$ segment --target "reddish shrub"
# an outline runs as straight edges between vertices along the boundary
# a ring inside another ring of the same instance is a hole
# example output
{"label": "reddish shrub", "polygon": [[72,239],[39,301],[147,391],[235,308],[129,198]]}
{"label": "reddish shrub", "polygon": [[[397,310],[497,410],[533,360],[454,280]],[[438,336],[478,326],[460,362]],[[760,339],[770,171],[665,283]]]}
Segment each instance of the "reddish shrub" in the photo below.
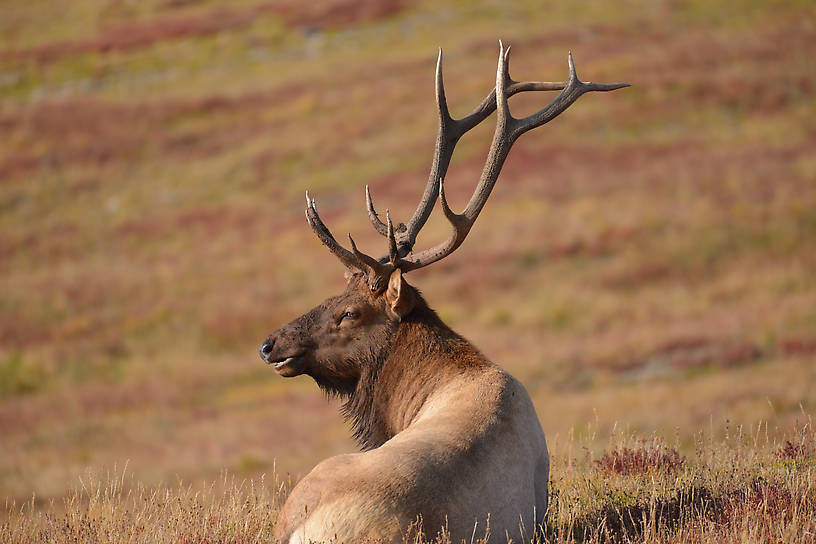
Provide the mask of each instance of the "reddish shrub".
{"label": "reddish shrub", "polygon": [[678,453],[676,449],[668,449],[660,446],[653,445],[634,448],[625,447],[604,453],[602,457],[594,462],[602,472],[624,474],[628,475],[648,472],[650,470],[660,470],[668,472],[673,472],[681,469],[685,464],[686,459]]}
{"label": "reddish shrub", "polygon": [[747,512],[754,512],[761,511],[767,520],[771,521],[791,516],[796,508],[798,502],[789,489],[778,484],[770,482],[762,478],[757,478],[745,489],[734,493],[722,502],[722,507],[716,518],[720,523],[727,523],[733,520],[743,519]]}
{"label": "reddish shrub", "polygon": [[800,460],[810,458],[810,448],[803,443],[794,443],[789,440],[786,440],[785,444],[779,449],[776,455],[779,460]]}
{"label": "reddish shrub", "polygon": [[676,338],[658,346],[645,356],[636,358],[621,368],[626,371],[648,367],[654,367],[684,371],[706,368],[733,368],[743,366],[757,360],[763,356],[762,350],[756,345],[752,343],[730,338],[711,338],[700,336],[692,336]]}
{"label": "reddish shrub", "polygon": [[[50,63],[70,55],[119,51],[130,51],[166,41],[184,39],[247,27],[263,13],[271,13],[279,17],[289,26],[324,28],[340,27],[383,18],[392,15],[405,7],[405,0],[332,0],[315,3],[286,0],[278,0],[241,9],[217,8],[202,13],[156,17],[145,21],[133,21],[104,29],[94,37],[69,41],[47,43],[37,47],[16,51],[0,51],[0,61],[31,59],[41,63]],[[183,7],[186,2],[182,1],[175,4],[169,3],[165,7]]]}
{"label": "reddish shrub", "polygon": [[779,343],[779,347],[782,352],[787,355],[812,355],[816,354],[816,338],[788,338],[783,340]]}

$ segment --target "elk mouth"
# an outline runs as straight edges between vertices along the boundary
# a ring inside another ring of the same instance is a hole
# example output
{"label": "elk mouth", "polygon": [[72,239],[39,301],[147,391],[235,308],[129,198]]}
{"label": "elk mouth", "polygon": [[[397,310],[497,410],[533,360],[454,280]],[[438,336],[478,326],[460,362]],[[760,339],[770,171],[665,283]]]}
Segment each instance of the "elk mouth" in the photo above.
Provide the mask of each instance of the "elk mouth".
{"label": "elk mouth", "polygon": [[277,373],[285,377],[291,377],[301,374],[303,370],[302,368],[304,363],[303,353],[299,353],[272,360],[268,360],[267,363],[272,365]]}

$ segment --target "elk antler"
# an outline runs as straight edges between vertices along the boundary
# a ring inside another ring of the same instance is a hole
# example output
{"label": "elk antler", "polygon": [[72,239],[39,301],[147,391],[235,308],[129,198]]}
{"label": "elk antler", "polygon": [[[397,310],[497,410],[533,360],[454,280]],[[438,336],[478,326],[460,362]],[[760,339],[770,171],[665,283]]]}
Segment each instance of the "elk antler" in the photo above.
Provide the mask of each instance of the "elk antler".
{"label": "elk antler", "polygon": [[389,214],[387,234],[393,248],[390,252],[392,259],[387,263],[381,263],[368,255],[358,250],[354,241],[349,232],[348,237],[353,251],[349,251],[340,245],[320,218],[317,211],[315,199],[310,198],[307,190],[306,195],[306,215],[308,223],[321,241],[333,254],[339,258],[348,269],[356,269],[368,274],[367,281],[372,293],[380,290],[396,266],[398,258],[396,253],[393,229]]}
{"label": "elk antler", "polygon": [[[629,86],[625,83],[607,85],[582,82],[577,77],[571,52],[568,57],[569,74],[566,82],[516,82],[509,77],[509,46],[506,50],[500,40],[500,47],[495,88],[470,114],[460,119],[453,119],[448,112],[442,77],[442,53],[440,49],[436,70],[436,100],[440,120],[432,166],[425,191],[416,210],[407,225],[400,224],[395,230],[389,216],[386,223],[382,222],[374,208],[368,187],[366,187],[366,201],[369,217],[375,229],[389,239],[389,255],[377,260],[358,251],[351,240],[353,253],[346,250],[337,243],[318,216],[314,203],[307,195],[307,218],[321,241],[348,266],[368,273],[369,284],[374,292],[382,286],[384,277],[396,268],[406,272],[424,267],[447,256],[461,245],[486,202],[498,178],[499,173],[514,142],[524,133],[549,122],[564,111],[583,94],[590,91],[609,91]],[[479,182],[465,210],[460,214],[453,213],[445,198],[443,181],[456,145],[461,137],[488,117],[493,111],[497,111],[497,121],[493,138]],[[417,236],[429,217],[438,197],[441,202],[443,212],[453,228],[451,236],[444,242],[415,254],[412,253]],[[526,91],[552,91],[561,91],[546,107],[531,115],[518,119],[510,114],[508,100],[514,94]]]}

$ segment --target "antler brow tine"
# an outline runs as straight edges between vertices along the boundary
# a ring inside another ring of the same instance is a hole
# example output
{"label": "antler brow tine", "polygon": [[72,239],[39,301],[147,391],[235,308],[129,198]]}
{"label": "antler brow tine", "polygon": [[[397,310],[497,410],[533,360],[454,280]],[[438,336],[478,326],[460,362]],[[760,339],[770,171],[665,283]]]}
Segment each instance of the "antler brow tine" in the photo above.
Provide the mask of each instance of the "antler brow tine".
{"label": "antler brow tine", "polygon": [[382,274],[382,266],[373,258],[359,251],[349,233],[348,237],[353,251],[350,252],[339,244],[319,216],[316,205],[316,201],[310,197],[307,190],[306,195],[306,216],[309,224],[322,243],[337,257],[341,260],[346,267],[356,269],[365,273],[370,277]]}

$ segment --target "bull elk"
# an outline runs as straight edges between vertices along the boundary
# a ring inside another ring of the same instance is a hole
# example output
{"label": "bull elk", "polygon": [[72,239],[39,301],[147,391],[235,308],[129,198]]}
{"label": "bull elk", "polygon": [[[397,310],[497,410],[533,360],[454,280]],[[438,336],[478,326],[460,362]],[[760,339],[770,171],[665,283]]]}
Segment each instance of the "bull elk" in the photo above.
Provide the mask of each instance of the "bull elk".
{"label": "bull elk", "polygon": [[[500,44],[495,88],[468,116],[456,120],[449,115],[443,86],[441,50],[436,65],[436,100],[440,123],[430,175],[420,203],[409,222],[395,227],[388,212],[383,222],[366,187],[367,210],[374,228],[387,239],[388,253],[377,259],[360,251],[349,234],[349,250],[338,243],[319,216],[315,200],[306,194],[306,219],[318,238],[347,267],[347,289],[269,335],[260,348],[260,357],[282,376],[310,375],[322,390],[345,399],[341,412],[350,421],[362,452],[335,456],[320,463],[293,488],[278,517],[274,531],[275,543],[398,541],[418,522],[431,537],[444,527],[454,542],[471,539],[476,524],[489,522],[490,532],[518,540],[527,538],[544,521],[548,500],[549,456],[544,434],[527,391],[517,380],[482,355],[473,345],[445,325],[404,275],[445,258],[462,244],[490,195],[510,148],[519,136],[554,119],[587,91],[609,91],[629,85],[584,83],[578,79],[570,53],[567,82],[516,82],[508,74],[509,49]],[[444,180],[457,140],[496,110],[495,132],[479,182],[463,213],[453,213],[445,198]],[[438,198],[453,231],[447,241],[415,253],[414,245]],[[508,98],[523,91],[561,91],[545,108],[523,119],[510,115]]]}

